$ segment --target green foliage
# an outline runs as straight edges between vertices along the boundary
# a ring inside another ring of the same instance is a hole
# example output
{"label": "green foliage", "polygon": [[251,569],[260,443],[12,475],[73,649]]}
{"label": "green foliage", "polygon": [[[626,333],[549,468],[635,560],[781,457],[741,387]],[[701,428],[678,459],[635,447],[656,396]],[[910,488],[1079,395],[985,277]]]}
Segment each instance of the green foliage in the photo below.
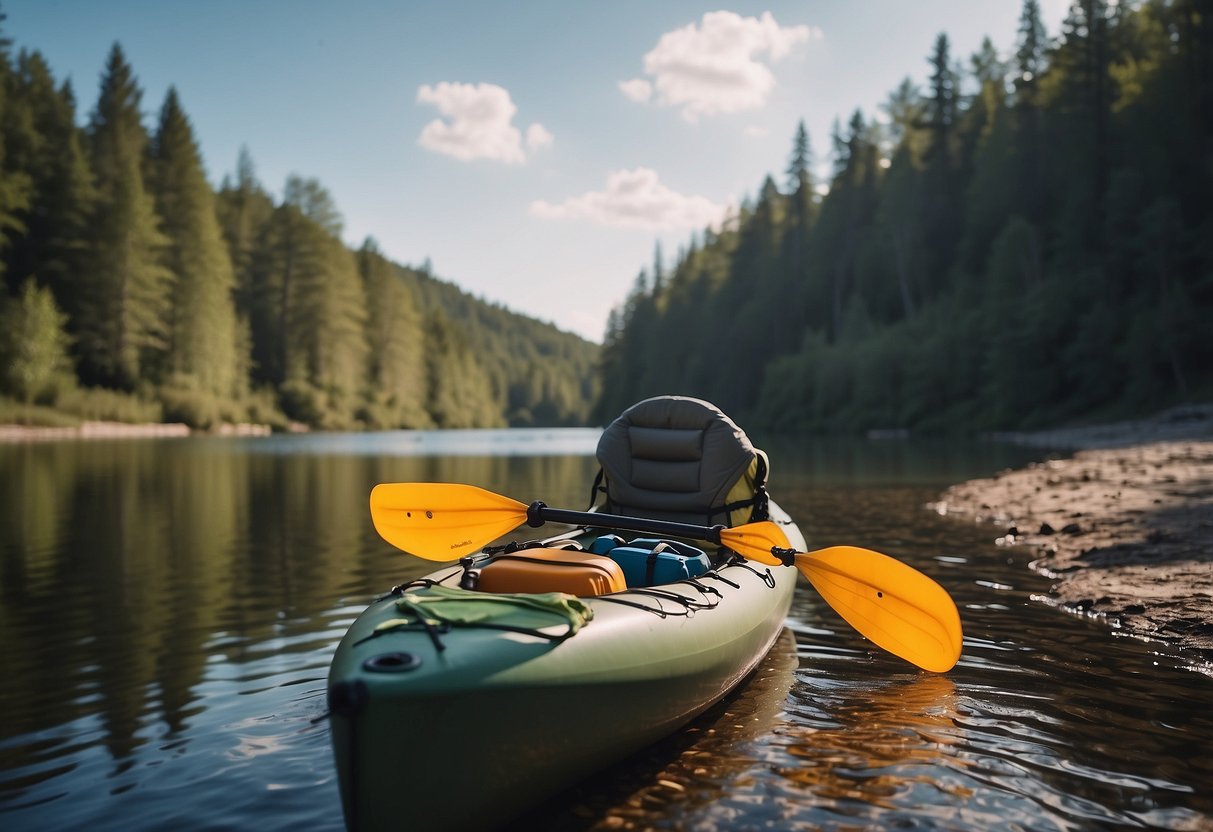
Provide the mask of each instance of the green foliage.
{"label": "green foliage", "polygon": [[138,394],[97,387],[81,387],[68,390],[59,394],[55,403],[58,410],[87,421],[110,421],[136,423],[144,423],[164,421],[163,407],[159,401],[150,400]]}
{"label": "green foliage", "polygon": [[[172,287],[168,319],[168,346],[163,369],[171,376],[186,377],[185,385],[214,397],[230,400],[241,395],[247,382],[239,376],[237,321],[233,299],[234,275],[215,212],[214,196],[205,176],[193,132],[174,88],[170,88],[162,108],[159,126],[150,152],[150,189],[155,198],[163,232],[168,241],[163,262],[170,273]],[[169,387],[182,387],[180,377]]]}
{"label": "green foliage", "polygon": [[30,188],[28,205],[18,216],[20,232],[11,236],[4,258],[10,288],[15,289],[31,277],[51,288],[61,309],[71,316],[78,314],[76,278],[86,265],[86,235],[95,196],[90,166],[85,151],[82,132],[76,127],[75,99],[68,82],[57,88],[48,66],[40,53],[21,52],[12,76],[5,136],[6,161],[27,180]]}
{"label": "green foliage", "polygon": [[140,119],[141,93],[120,47],[115,43],[103,74],[99,99],[90,121],[88,132],[99,197],[94,208],[87,270],[80,277],[81,298],[76,330],[84,378],[129,390],[155,366],[169,345],[172,275],[161,263],[167,240],[160,232],[154,204],[144,185],[142,167],[147,138]]}
{"label": "green foliage", "polygon": [[652,392],[681,392],[710,398],[747,423],[787,430],[853,431],[875,428],[978,429],[1038,426],[1107,413],[1126,415],[1208,395],[1213,386],[1213,343],[1206,334],[1213,307],[1213,17],[1195,3],[1075,4],[1058,40],[1047,39],[1036,0],[1027,0],[1012,60],[1007,65],[987,40],[966,65],[952,61],[944,33],[933,44],[926,96],[907,78],[883,106],[891,123],[880,129],[856,113],[845,128],[835,124],[831,189],[804,227],[796,196],[806,137],[799,128],[793,138],[787,195],[765,188],[732,225],[680,259],[660,293],[639,282],[624,305],[613,312],[603,351],[602,415]]}
{"label": "green foliage", "polygon": [[[434,277],[429,264],[414,270],[389,261],[370,242],[355,254],[341,242],[342,218],[329,192],[315,179],[289,176],[279,200],[259,184],[247,149],[216,194],[207,181],[193,128],[175,89],[168,89],[153,136],[143,130],[140,88],[119,44],[110,53],[87,129],[77,127],[74,95],[67,82],[58,87],[40,54],[23,52],[14,63],[0,44],[0,267],[9,296],[32,278],[42,288],[13,300],[6,324],[3,386],[26,399],[41,398],[80,418],[131,421],[177,420],[204,429],[247,420],[286,430],[289,420],[331,429],[585,424],[599,392],[596,346],[557,328],[479,301]],[[63,350],[70,343],[83,387],[78,390]],[[47,419],[31,406],[30,418]]]}
{"label": "green foliage", "polygon": [[39,287],[31,280],[26,283],[18,298],[0,307],[0,363],[5,389],[28,405],[51,390],[70,366],[67,356],[68,339],[64,332],[66,317],[59,311],[49,290]]}
{"label": "green foliage", "polygon": [[0,396],[0,424],[23,424],[29,426],[52,427],[75,427],[81,423],[79,418],[63,412],[55,407],[19,402],[5,396]]}

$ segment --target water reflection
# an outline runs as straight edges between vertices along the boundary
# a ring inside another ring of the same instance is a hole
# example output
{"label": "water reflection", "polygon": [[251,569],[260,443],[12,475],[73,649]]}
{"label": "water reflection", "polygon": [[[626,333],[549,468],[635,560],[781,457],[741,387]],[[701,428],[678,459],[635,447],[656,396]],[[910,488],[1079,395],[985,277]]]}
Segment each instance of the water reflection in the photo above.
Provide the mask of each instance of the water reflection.
{"label": "water reflection", "polygon": [[[799,789],[808,789],[818,805],[832,803],[841,806],[851,802],[890,809],[921,785],[937,787],[936,781],[924,774],[906,773],[906,767],[936,765],[955,741],[948,735],[955,712],[955,685],[945,676],[926,674],[879,684],[852,682],[840,685],[819,686],[806,679],[795,697],[799,719],[795,727],[787,729],[787,752],[795,761],[777,770]],[[952,790],[953,797],[966,797],[965,789]]]}
{"label": "water reflection", "polygon": [[567,830],[642,829],[654,824],[654,819],[671,818],[678,828],[713,829],[737,828],[742,819],[751,817],[756,806],[748,787],[755,782],[750,771],[762,762],[764,739],[780,728],[798,664],[795,641],[791,630],[785,630],[765,659],[738,690],[689,725],[683,731],[602,772],[508,826],[520,832]]}
{"label": "water reflection", "polygon": [[[111,798],[136,788],[130,804],[143,805],[151,778],[146,771],[189,757],[183,780],[232,784],[238,771],[256,768],[257,757],[283,757],[301,741],[296,730],[323,735],[309,764],[331,780],[325,725],[309,726],[323,708],[323,686],[332,646],[367,599],[404,577],[429,571],[430,565],[393,552],[375,536],[368,519],[367,496],[374,483],[389,479],[426,479],[474,482],[529,498],[582,505],[595,469],[587,456],[458,456],[441,458],[383,454],[382,438],[365,453],[351,454],[280,452],[273,439],[249,441],[223,439],[57,443],[0,447],[0,644],[6,676],[21,683],[0,685],[0,806],[20,819],[51,818],[102,818],[117,806]],[[296,727],[285,734],[283,712],[257,710],[253,702],[284,704]],[[324,812],[340,823],[335,791]],[[71,807],[50,807],[70,795]]]}
{"label": "water reflection", "polygon": [[[492,451],[431,456],[398,446],[399,437],[292,437],[67,443],[0,447],[0,711],[0,826],[6,829],[249,828],[341,829],[342,823],[324,714],[326,670],[336,642],[371,597],[432,565],[395,552],[373,533],[366,496],[379,480],[442,480],[474,483],[521,500],[578,508],[585,504],[597,464],[554,440],[528,435],[525,450],[486,436]],[[789,447],[757,437],[772,454],[773,493],[801,524],[812,547],[848,542],[887,552],[936,577],[956,597],[965,627],[964,658],[947,676],[921,674],[869,645],[802,585],[783,639],[748,685],[684,731],[537,810],[517,829],[910,827],[1063,829],[1099,827],[1209,828],[1213,823],[1213,678],[1190,671],[1180,657],[1031,601],[1050,584],[1025,566],[1028,555],[992,546],[990,528],[939,517],[923,509],[946,483],[1020,464],[1015,451],[894,443],[808,443]]]}

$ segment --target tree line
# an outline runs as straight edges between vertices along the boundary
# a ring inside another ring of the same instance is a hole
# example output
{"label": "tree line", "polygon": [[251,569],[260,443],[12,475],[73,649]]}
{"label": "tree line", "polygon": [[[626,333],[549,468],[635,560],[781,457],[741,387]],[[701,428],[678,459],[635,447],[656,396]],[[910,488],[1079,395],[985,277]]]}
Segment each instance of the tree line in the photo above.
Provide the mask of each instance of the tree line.
{"label": "tree line", "polygon": [[40,52],[23,50],[13,57],[10,40],[0,39],[0,264],[7,292],[0,304],[0,390],[27,407],[42,405],[79,417],[183,421],[199,427],[250,420],[284,426],[291,421],[322,428],[402,428],[585,424],[597,394],[597,344],[474,298],[430,274],[429,264],[414,269],[390,261],[370,238],[355,251],[342,243],[342,218],[331,196],[317,180],[291,175],[277,199],[258,181],[247,150],[217,190],[209,184],[193,129],[176,89],[169,89],[151,131],[144,124],[141,89],[120,45],[114,44],[101,75],[98,97],[85,126],[78,126],[75,94],[69,82],[58,83]]}
{"label": "tree line", "polygon": [[1151,0],[1136,4],[1086,0],[1073,3],[1057,37],[1046,34],[1036,0],[1026,0],[1012,54],[999,54],[989,39],[966,62],[953,59],[947,34],[939,34],[929,54],[930,75],[924,90],[908,77],[889,94],[880,119],[857,112],[830,135],[832,171],[826,183],[814,182],[810,137],[800,123],[782,187],[771,176],[723,227],[696,234],[668,267],[658,249],[653,265],[641,271],[627,300],[612,312],[602,355],[603,391],[594,415],[603,420],[639,397],[678,391],[711,399],[749,425],[830,431],[895,428],[1011,428],[1130,414],[1213,395],[1213,190],[1213,4],[1206,0]]}

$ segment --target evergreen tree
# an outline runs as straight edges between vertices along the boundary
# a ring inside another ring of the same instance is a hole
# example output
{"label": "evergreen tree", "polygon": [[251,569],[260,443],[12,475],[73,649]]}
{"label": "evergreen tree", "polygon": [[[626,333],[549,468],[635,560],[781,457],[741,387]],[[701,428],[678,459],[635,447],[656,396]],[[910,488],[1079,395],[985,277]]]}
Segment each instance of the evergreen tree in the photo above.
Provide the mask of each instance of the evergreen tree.
{"label": "evergreen tree", "polygon": [[368,406],[365,421],[375,428],[414,428],[430,426],[430,419],[425,407],[426,379],[424,331],[416,298],[389,261],[380,253],[374,240],[368,238],[358,253],[358,264],[367,300],[368,316],[366,327],[368,350]]}
{"label": "evergreen tree", "polygon": [[238,347],[237,324],[232,295],[235,280],[216,216],[214,195],[206,179],[193,130],[181,106],[175,87],[169,89],[162,107],[158,130],[151,148],[149,183],[162,219],[162,229],[168,240],[165,263],[172,276],[172,295],[167,320],[169,347],[165,358],[168,375],[177,385],[224,397],[240,397],[245,381],[237,375],[243,364],[236,351]]}
{"label": "evergreen tree", "polygon": [[836,174],[829,193],[823,203],[813,239],[814,250],[821,254],[820,266],[825,278],[817,280],[818,291],[809,304],[827,312],[824,324],[831,340],[837,340],[842,333],[844,313],[850,294],[857,290],[856,277],[857,261],[866,241],[875,212],[878,159],[878,148],[870,141],[868,129],[861,111],[856,110],[850,120],[846,137],[836,136]]}
{"label": "evergreen tree", "polygon": [[888,137],[891,147],[887,150],[890,157],[904,144],[910,152],[912,160],[917,164],[925,154],[925,142],[923,141],[925,121],[925,107],[918,86],[907,76],[890,95],[882,107],[889,120]]}
{"label": "evergreen tree", "polygon": [[[19,235],[25,231],[22,215],[30,205],[30,185],[28,173],[22,168],[19,158],[14,160],[11,145],[21,138],[20,134],[27,132],[26,114],[20,104],[12,100],[13,74],[9,52],[11,41],[3,34],[3,23],[7,16],[0,12],[0,255],[4,254],[13,236]],[[0,258],[0,273],[4,273],[7,266],[6,258]]]}
{"label": "evergreen tree", "polygon": [[1037,0],[1025,0],[1019,26],[1019,38],[1015,55],[1014,89],[1015,93],[1016,133],[1014,140],[1018,159],[1017,176],[1019,183],[1018,211],[1026,216],[1040,217],[1044,210],[1043,155],[1041,129],[1039,84],[1045,69],[1047,33],[1040,19],[1040,8]]}
{"label": "evergreen tree", "polygon": [[263,353],[271,363],[269,380],[282,386],[287,413],[306,422],[332,427],[349,426],[353,421],[365,380],[366,343],[365,338],[366,301],[354,256],[340,241],[341,220],[329,193],[316,181],[289,176],[282,205],[277,208],[268,229],[269,238],[260,267],[259,292],[268,330],[263,336]]}
{"label": "evergreen tree", "polygon": [[428,390],[427,402],[434,424],[441,428],[500,427],[504,422],[488,396],[491,386],[487,374],[475,355],[458,336],[452,323],[442,314],[431,314],[425,322]]}
{"label": "evergreen tree", "polygon": [[7,256],[10,284],[36,275],[39,282],[52,288],[60,308],[73,317],[78,314],[78,283],[87,266],[86,248],[93,201],[95,196],[81,131],[76,126],[74,94],[68,82],[56,89],[50,70],[40,53],[22,53],[19,59],[12,92],[13,104],[22,110],[25,127],[20,133],[24,139],[19,148],[10,143],[14,162],[28,177],[30,188],[29,206],[21,215],[22,233],[15,236]]}
{"label": "evergreen tree", "polygon": [[246,147],[242,147],[239,153],[235,183],[226,176],[217,195],[217,215],[232,265],[236,283],[235,294],[239,315],[247,319],[251,315],[255,300],[255,264],[256,250],[274,211],[273,200],[256,178],[253,161]]}
{"label": "evergreen tree", "polygon": [[878,226],[882,233],[892,277],[889,283],[896,286],[896,304],[887,307],[880,298],[874,299],[876,308],[888,320],[899,318],[909,319],[914,317],[923,280],[920,273],[923,262],[923,218],[921,214],[923,181],[922,173],[915,165],[912,147],[914,143],[911,135],[907,134],[894,154],[879,195]]}
{"label": "evergreen tree", "polygon": [[85,380],[132,389],[150,363],[154,366],[168,346],[166,323],[170,307],[171,275],[161,262],[167,241],[160,231],[151,196],[145,190],[142,167],[147,141],[139,109],[141,93],[120,46],[114,44],[101,79],[99,98],[88,128],[92,162],[98,194],[90,226],[89,272],[82,277],[80,305],[76,329]]}
{"label": "evergreen tree", "polygon": [[955,154],[954,141],[958,110],[958,78],[950,64],[948,37],[942,32],[937,38],[929,61],[932,67],[926,112],[929,137],[926,151],[922,209],[923,215],[923,260],[924,296],[933,297],[938,293],[950,268],[956,243],[956,230],[960,224],[959,209],[959,171]]}
{"label": "evergreen tree", "polygon": [[780,256],[787,266],[782,271],[782,279],[776,278],[772,290],[783,294],[786,302],[774,306],[779,313],[770,322],[776,341],[772,348],[780,352],[794,348],[807,318],[805,311],[806,296],[807,266],[810,258],[809,239],[817,214],[815,184],[812,173],[813,155],[809,134],[802,119],[796,131],[786,173],[789,188],[787,225],[783,240],[784,250]]}
{"label": "evergreen tree", "polygon": [[1062,40],[1053,59],[1059,69],[1053,100],[1053,133],[1059,137],[1055,169],[1065,171],[1068,187],[1060,197],[1061,246],[1072,260],[1071,268],[1080,268],[1102,259],[1100,255],[1105,217],[1105,199],[1109,173],[1110,134],[1109,119],[1111,106],[1108,73],[1109,34],[1106,4],[1101,0],[1075,0],[1062,24]]}
{"label": "evergreen tree", "polygon": [[940,33],[937,37],[932,55],[929,60],[932,67],[930,82],[931,93],[927,101],[927,115],[930,134],[930,142],[927,149],[927,160],[930,167],[947,171],[952,164],[952,133],[956,113],[957,97],[956,78],[950,65],[949,50],[949,41],[946,33]]}
{"label": "evergreen tree", "polygon": [[664,260],[660,240],[657,240],[654,246],[653,269],[653,294],[655,298],[660,296],[665,289],[666,273]]}
{"label": "evergreen tree", "polygon": [[813,187],[811,167],[813,162],[809,135],[803,119],[798,122],[797,129],[793,139],[793,146],[786,173],[788,192],[792,194],[811,194]]}

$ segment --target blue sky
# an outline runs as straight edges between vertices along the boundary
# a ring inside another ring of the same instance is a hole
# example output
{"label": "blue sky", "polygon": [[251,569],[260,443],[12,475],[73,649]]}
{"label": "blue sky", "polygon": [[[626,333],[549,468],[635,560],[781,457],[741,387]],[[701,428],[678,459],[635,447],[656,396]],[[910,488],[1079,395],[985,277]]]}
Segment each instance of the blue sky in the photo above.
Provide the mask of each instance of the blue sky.
{"label": "blue sky", "polygon": [[[804,118],[822,171],[828,170],[829,126],[859,107],[870,117],[904,76],[925,84],[934,37],[946,30],[954,59],[967,59],[987,33],[1005,57],[1013,47],[1022,0],[888,0],[701,3],[681,2],[415,2],[304,0],[3,0],[6,31],[16,47],[41,50],[59,79],[71,77],[82,123],[95,103],[101,69],[113,41],[120,41],[144,91],[143,105],[150,128],[169,86],[174,84],[193,123],[213,183],[233,171],[241,145],[248,147],[263,185],[277,195],[290,173],[316,178],[331,192],[345,220],[344,237],[352,246],[373,235],[390,258],[416,266],[429,257],[436,274],[481,297],[600,341],[609,308],[622,300],[659,240],[669,261],[690,236],[757,189],[768,172],[781,181],[796,124]],[[1048,34],[1056,35],[1067,2],[1042,0]]]}

